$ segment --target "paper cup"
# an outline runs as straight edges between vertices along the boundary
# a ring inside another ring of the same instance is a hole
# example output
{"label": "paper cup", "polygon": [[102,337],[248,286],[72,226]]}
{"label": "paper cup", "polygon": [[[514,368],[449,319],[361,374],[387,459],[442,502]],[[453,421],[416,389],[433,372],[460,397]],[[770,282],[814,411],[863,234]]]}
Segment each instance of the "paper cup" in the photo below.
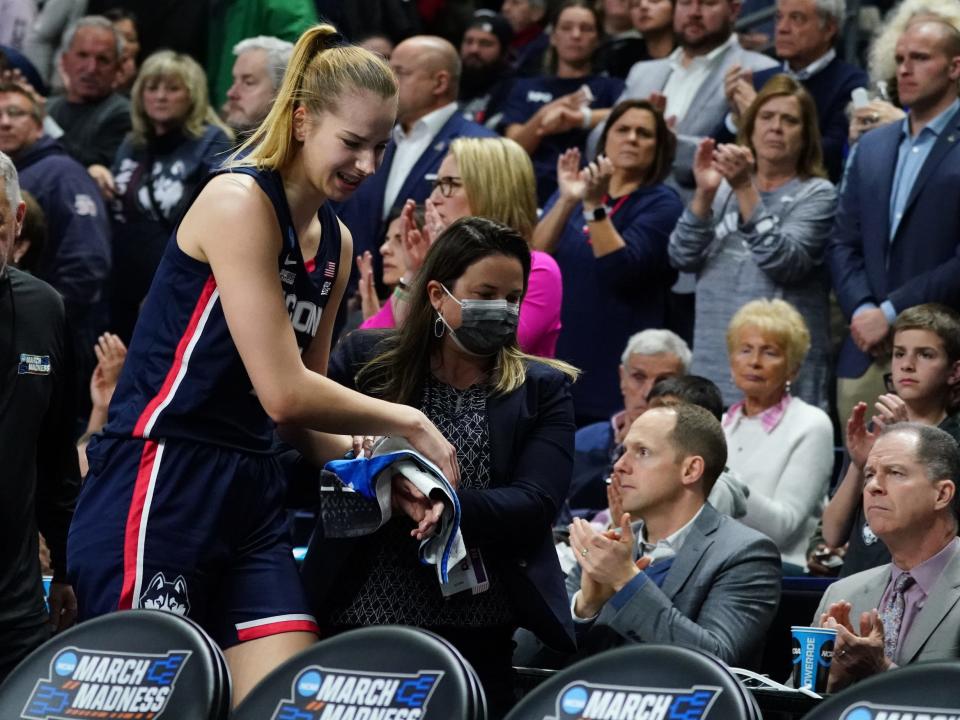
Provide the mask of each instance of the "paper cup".
{"label": "paper cup", "polygon": [[836,636],[836,629],[799,626],[791,626],[792,640],[793,681],[796,688],[804,687],[822,694],[826,689]]}

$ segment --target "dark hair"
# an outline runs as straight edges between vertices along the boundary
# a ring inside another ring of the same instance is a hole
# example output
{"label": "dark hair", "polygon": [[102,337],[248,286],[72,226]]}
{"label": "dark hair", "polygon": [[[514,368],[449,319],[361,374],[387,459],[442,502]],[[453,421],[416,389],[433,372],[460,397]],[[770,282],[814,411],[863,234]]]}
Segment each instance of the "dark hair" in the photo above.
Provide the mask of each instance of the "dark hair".
{"label": "dark hair", "polygon": [[[495,254],[518,259],[522,266],[525,292],[531,264],[530,252],[526,241],[517,232],[503,224],[483,218],[464,217],[451,224],[430,247],[423,265],[409,291],[409,308],[407,318],[397,333],[387,338],[381,347],[385,350],[364,366],[357,375],[357,383],[367,392],[383,399],[408,404],[418,398],[434,352],[439,349],[441,341],[433,332],[436,313],[428,298],[427,283],[436,280],[449,289],[475,262]],[[500,377],[490,381],[499,389],[499,382],[510,363],[508,355],[522,356],[515,342],[500,351],[495,372]]]}
{"label": "dark hair", "polygon": [[[718,420],[722,419],[723,409],[723,403],[721,394],[718,387],[709,379],[695,375],[682,375],[665,378],[657,382],[650,391],[647,398],[648,404],[659,398],[675,398],[680,402],[698,406],[708,411]],[[659,406],[671,406],[675,403],[665,402]]]}
{"label": "dark hair", "polygon": [[623,101],[614,106],[609,115],[600,136],[597,148],[597,155],[604,154],[607,137],[610,129],[627,111],[634,109],[643,110],[652,114],[655,122],[655,137],[656,147],[654,161],[649,168],[646,176],[643,180],[643,185],[651,185],[663,182],[671,173],[676,150],[676,136],[667,125],[662,113],[648,100],[634,100]]}
{"label": "dark hair", "polygon": [[102,16],[114,23],[125,20],[129,20],[135,27],[138,27],[138,20],[136,14],[132,11],[121,6],[117,6],[102,13]]}
{"label": "dark hair", "polygon": [[952,506],[954,517],[960,523],[960,495],[957,491],[960,486],[960,447],[953,436],[937,427],[914,422],[903,422],[885,426],[881,431],[880,437],[895,433],[902,433],[913,435],[917,440],[915,455],[916,462],[924,467],[925,476],[932,482],[946,479],[952,482],[955,488]]}
{"label": "dark hair", "polygon": [[948,360],[951,364],[960,359],[960,314],[951,308],[938,303],[928,303],[907,308],[898,315],[893,325],[893,335],[900,331],[913,329],[928,330],[935,334],[942,340]]}
{"label": "dark hair", "polygon": [[821,138],[816,103],[803,85],[786,74],[776,74],[765,83],[741,118],[737,140],[739,144],[750,148],[752,152],[756,152],[751,140],[759,110],[771,99],[784,96],[796,98],[800,109],[803,139],[801,153],[798,159],[797,170],[798,175],[803,178],[815,177],[827,177],[823,164]]}
{"label": "dark hair", "polygon": [[[596,58],[596,51],[601,46],[604,33],[600,14],[595,3],[590,0],[563,0],[556,8],[552,16],[551,28],[555,29],[563,12],[570,8],[581,8],[590,11],[594,18],[598,36],[597,47],[594,52],[592,60]],[[551,43],[544,55],[544,75],[554,76],[557,71],[558,57],[555,49]],[[591,61],[591,73],[595,71]]]}
{"label": "dark hair", "polygon": [[704,467],[702,478],[704,497],[708,496],[726,464],[727,456],[727,447],[724,433],[719,420],[703,407],[687,403],[681,403],[667,408],[675,414],[676,423],[669,436],[676,453],[678,460],[692,456],[698,456],[703,459]]}
{"label": "dark hair", "polygon": [[24,241],[29,241],[30,245],[28,249],[16,264],[18,268],[28,272],[35,273],[39,267],[47,243],[48,229],[44,211],[34,196],[21,188],[21,197],[26,206],[26,212],[19,240]]}

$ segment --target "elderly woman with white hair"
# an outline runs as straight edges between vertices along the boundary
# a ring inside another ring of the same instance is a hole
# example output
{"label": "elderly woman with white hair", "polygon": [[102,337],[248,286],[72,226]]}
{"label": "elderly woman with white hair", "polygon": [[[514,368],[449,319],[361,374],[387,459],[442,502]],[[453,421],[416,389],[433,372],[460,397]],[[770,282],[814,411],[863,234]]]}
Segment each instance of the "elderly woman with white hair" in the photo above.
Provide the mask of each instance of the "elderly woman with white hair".
{"label": "elderly woman with white hair", "polygon": [[741,522],[768,535],[780,549],[786,574],[803,574],[807,541],[816,526],[828,488],[833,466],[833,427],[827,413],[790,394],[789,389],[810,347],[810,333],[804,320],[795,307],[783,300],[759,299],[745,304],[733,316],[727,330],[727,345],[733,381],[743,398],[729,408],[722,420],[728,447],[728,466],[749,489],[746,514]]}

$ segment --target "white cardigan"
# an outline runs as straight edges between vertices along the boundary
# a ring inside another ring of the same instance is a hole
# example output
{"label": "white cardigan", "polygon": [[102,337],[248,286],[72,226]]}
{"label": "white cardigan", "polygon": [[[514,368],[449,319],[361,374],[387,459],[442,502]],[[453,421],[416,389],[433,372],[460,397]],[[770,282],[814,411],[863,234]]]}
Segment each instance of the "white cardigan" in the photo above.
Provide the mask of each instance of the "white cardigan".
{"label": "white cardigan", "polygon": [[806,549],[823,507],[833,468],[833,427],[825,412],[795,397],[790,400],[779,423],[768,434],[763,428],[759,416],[747,417],[738,412],[734,422],[726,423],[724,429],[728,447],[728,465],[750,490],[746,514],[740,521],[770,537],[780,549],[783,561],[806,567]]}

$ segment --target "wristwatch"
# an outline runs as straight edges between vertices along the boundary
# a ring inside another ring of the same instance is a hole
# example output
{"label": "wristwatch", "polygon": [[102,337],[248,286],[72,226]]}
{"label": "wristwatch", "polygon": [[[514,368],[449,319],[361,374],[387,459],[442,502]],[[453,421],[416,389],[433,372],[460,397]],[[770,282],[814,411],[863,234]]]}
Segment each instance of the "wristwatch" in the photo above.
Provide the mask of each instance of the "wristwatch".
{"label": "wristwatch", "polygon": [[603,204],[595,208],[591,211],[584,209],[583,212],[583,217],[586,223],[602,221],[607,218],[607,209]]}

